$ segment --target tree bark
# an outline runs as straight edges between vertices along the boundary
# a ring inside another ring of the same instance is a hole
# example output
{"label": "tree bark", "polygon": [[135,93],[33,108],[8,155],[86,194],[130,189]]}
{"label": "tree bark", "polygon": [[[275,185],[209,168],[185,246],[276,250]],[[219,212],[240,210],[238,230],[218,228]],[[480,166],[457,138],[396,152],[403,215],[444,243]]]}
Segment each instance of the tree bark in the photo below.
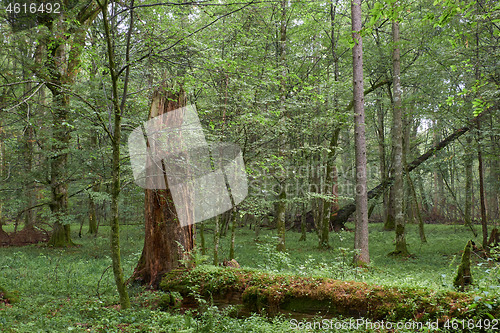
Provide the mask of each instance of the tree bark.
{"label": "tree bark", "polygon": [[486,204],[484,184],[484,172],[482,152],[481,145],[482,137],[480,128],[480,124],[478,124],[478,137],[477,141],[478,151],[478,165],[479,181],[480,203],[481,221],[483,241],[482,239],[482,245],[484,249],[488,249],[488,236],[487,223],[486,208]]}
{"label": "tree bark", "polygon": [[217,266],[219,262],[219,255],[220,233],[220,225],[221,215],[217,215],[214,219],[215,224],[214,227],[214,238],[213,243],[214,241],[213,256],[213,265]]}
{"label": "tree bark", "polygon": [[472,155],[469,150],[472,148],[472,138],[470,135],[466,137],[465,156],[465,198],[464,202],[465,206],[464,210],[465,210],[464,214],[465,224],[472,228],[472,216],[471,212],[472,202],[472,192],[473,170],[472,172],[473,162]]}
{"label": "tree bark", "polygon": [[[387,172],[386,153],[385,136],[384,111],[379,99],[377,99],[377,133],[378,141],[379,161],[379,165],[380,175],[381,181],[384,181],[388,176]],[[382,221],[384,221],[384,230],[393,230],[394,228],[393,224],[387,224],[388,213],[389,195],[388,191],[384,191],[383,196]]]}
{"label": "tree bark", "polygon": [[356,218],[355,243],[354,247],[355,251],[360,251],[355,254],[354,261],[356,265],[365,265],[370,262],[369,249],[368,219],[367,186],[367,163],[366,150],[365,127],[364,102],[363,77],[363,63],[362,38],[360,33],[362,25],[361,0],[351,0],[352,34],[355,44],[352,49],[353,61],[353,80],[354,120],[355,142],[356,170],[356,191],[355,195],[356,201],[356,209],[357,213]]}
{"label": "tree bark", "polygon": [[[52,36],[42,39],[45,43],[37,47],[45,47],[47,51],[45,67],[48,73],[46,77],[40,71],[36,71],[41,78],[47,81],[47,86],[52,94],[52,143],[51,147],[52,155],[50,159],[50,182],[52,201],[49,206],[55,220],[53,232],[48,244],[57,247],[74,246],[70,233],[70,225],[66,218],[68,203],[68,184],[67,169],[68,152],[71,132],[70,103],[69,95],[64,86],[73,84],[80,67],[80,57],[84,46],[87,29],[99,12],[99,7],[92,3],[81,10],[73,17],[64,17],[66,13],[61,12],[60,17],[44,22]],[[57,22],[61,19],[71,19],[78,23],[69,28],[62,29]]]}
{"label": "tree bark", "polygon": [[[177,211],[167,181],[167,189],[145,189],[145,236],[144,245],[141,257],[131,279],[140,281],[144,284],[157,288],[163,275],[180,266],[180,260],[187,258],[194,245],[194,223],[189,223],[184,227],[180,225]],[[151,119],[182,107],[186,106],[186,96],[182,90],[175,92],[168,88],[160,89],[153,94],[151,111],[149,117]],[[163,117],[165,120],[169,119],[180,123],[183,119],[174,119]]]}
{"label": "tree bark", "polygon": [[[393,41],[394,45],[393,50],[393,95],[394,99],[393,106],[393,125],[392,130],[393,152],[393,172],[394,182],[393,186],[394,196],[394,205],[395,223],[396,243],[395,250],[390,254],[405,256],[409,255],[406,244],[405,225],[405,220],[403,210],[404,186],[403,179],[403,127],[402,104],[402,91],[400,79],[400,50],[399,45],[400,41],[399,34],[399,21],[392,21],[392,27]],[[396,2],[392,8],[397,9],[398,4]]]}
{"label": "tree bark", "polygon": [[334,207],[338,201],[337,194],[337,187],[336,182],[337,182],[335,162],[336,148],[338,143],[338,139],[340,131],[340,127],[337,127],[334,131],[330,144],[330,150],[327,157],[326,177],[325,184],[326,182],[326,187],[329,191],[331,188],[332,199],[323,200],[323,211],[321,215],[322,220],[320,238],[319,243],[319,247],[326,249],[330,248],[329,241],[330,217],[331,212]]}
{"label": "tree bark", "polygon": [[[279,64],[281,68],[280,81],[280,107],[283,117],[285,117],[286,109],[285,102],[286,104],[286,79],[287,75],[286,64],[286,44],[287,22],[287,6],[288,2],[285,0],[281,0],[281,7],[280,29],[279,52]],[[285,218],[286,214],[286,203],[285,201],[287,197],[286,188],[286,176],[280,182],[280,191],[279,195],[276,215],[277,223],[278,242],[277,247],[277,251],[285,251],[286,247],[285,243],[286,227],[286,222]],[[280,143],[280,155],[283,155],[283,143]]]}
{"label": "tree bark", "polygon": [[[121,126],[122,110],[118,98],[118,85],[119,77],[115,61],[114,48],[108,18],[108,1],[104,0],[102,7],[103,22],[107,48],[107,54],[110,72],[112,87],[113,118],[114,122],[113,131],[111,136],[112,150],[112,165],[111,212],[112,214],[110,226],[110,245],[113,273],[119,296],[121,309],[127,309],[131,306],[128,292],[126,288],[121,261],[119,219],[119,209],[118,204],[120,192],[120,156],[121,134]],[[128,85],[127,80],[124,85]]]}
{"label": "tree bark", "polygon": [[235,258],[235,233],[237,220],[238,216],[238,212],[235,206],[232,211],[231,222],[231,242],[230,247],[229,260],[231,260]]}

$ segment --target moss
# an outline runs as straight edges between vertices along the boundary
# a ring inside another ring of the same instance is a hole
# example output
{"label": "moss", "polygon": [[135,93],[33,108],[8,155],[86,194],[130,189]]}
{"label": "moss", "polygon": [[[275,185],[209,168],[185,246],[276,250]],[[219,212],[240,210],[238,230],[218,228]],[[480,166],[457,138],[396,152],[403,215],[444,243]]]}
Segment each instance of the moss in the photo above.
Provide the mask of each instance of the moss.
{"label": "moss", "polygon": [[255,286],[247,287],[242,294],[242,298],[243,304],[248,310],[252,312],[263,313],[263,310],[268,309],[269,305],[268,299],[266,295],[262,291],[259,287]]}
{"label": "moss", "polygon": [[181,306],[183,298],[181,294],[177,292],[168,292],[163,295],[160,298],[158,303],[158,307],[163,310],[169,310],[178,308]]}
{"label": "moss", "polygon": [[[203,296],[221,300],[231,304],[241,304],[250,311],[272,315],[285,311],[311,314],[316,312],[330,316],[338,316],[365,317],[374,320],[390,319],[395,320],[415,319],[420,320],[441,319],[445,317],[462,318],[471,318],[476,315],[471,311],[467,312],[467,308],[474,303],[473,295],[453,292],[434,292],[422,289],[385,287],[358,282],[337,280],[322,278],[309,278],[274,275],[240,269],[205,266],[199,266],[194,269],[173,271],[164,278],[160,288],[165,291],[177,291],[186,296],[194,290]],[[500,312],[497,306],[490,313],[494,315]]]}
{"label": "moss", "polygon": [[304,297],[298,298],[290,298],[285,301],[281,304],[281,309],[295,312],[313,314],[319,313],[340,314],[344,314],[340,311],[338,311],[337,307],[329,300],[317,300]]}
{"label": "moss", "polygon": [[48,243],[49,246],[58,247],[69,247],[77,245],[72,241],[70,231],[70,224],[62,225],[57,222],[56,222],[54,226],[54,229],[52,234]]}
{"label": "moss", "polygon": [[471,285],[473,281],[471,273],[470,264],[470,258],[472,246],[472,242],[473,241],[469,240],[465,247],[462,255],[461,262],[458,268],[457,274],[454,280],[453,284],[458,290],[463,291],[470,285]]}

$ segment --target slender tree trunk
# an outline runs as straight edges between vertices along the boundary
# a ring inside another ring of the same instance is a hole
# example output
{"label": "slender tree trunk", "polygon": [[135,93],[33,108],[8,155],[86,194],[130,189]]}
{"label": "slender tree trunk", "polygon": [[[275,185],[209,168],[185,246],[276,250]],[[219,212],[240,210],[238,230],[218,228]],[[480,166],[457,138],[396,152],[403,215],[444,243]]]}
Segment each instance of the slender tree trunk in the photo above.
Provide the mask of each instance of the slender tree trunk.
{"label": "slender tree trunk", "polygon": [[419,233],[420,239],[422,243],[426,243],[427,242],[425,234],[424,223],[423,218],[422,218],[418,204],[418,199],[415,188],[414,184],[409,173],[407,171],[406,175],[411,194],[413,200],[413,204],[412,207],[415,215],[418,221]]}
{"label": "slender tree trunk", "polygon": [[[280,29],[279,52],[279,64],[281,68],[280,81],[280,108],[284,118],[286,115],[286,79],[287,75],[286,62],[286,44],[287,22],[287,0],[281,0],[281,7]],[[278,238],[277,251],[285,251],[286,247],[285,243],[286,225],[286,203],[285,201],[287,197],[286,190],[286,176],[280,182],[280,191],[278,201],[277,214],[276,212],[277,220],[277,228]],[[280,143],[280,155],[283,154],[282,149],[283,143]]]}
{"label": "slender tree trunk", "polygon": [[[338,209],[338,203],[337,180],[338,182],[337,171],[335,162],[336,156],[336,149],[338,145],[338,140],[340,132],[340,126],[337,126],[334,130],[332,137],[329,144],[330,151],[327,155],[326,164],[326,175],[325,179],[326,187],[326,194],[331,190],[332,199],[323,200],[322,223],[321,221],[322,229],[319,244],[320,248],[329,248],[329,233],[331,224],[330,223],[332,213]],[[338,59],[336,51],[338,37],[336,36],[335,21],[337,10],[338,0],[336,0],[334,5],[333,0],[330,4],[330,34],[332,59],[334,67],[334,81],[338,82],[340,77]],[[339,107],[337,94],[334,93],[334,104],[333,106],[336,111]]]}
{"label": "slender tree trunk", "polygon": [[319,247],[326,249],[330,248],[329,241],[330,215],[332,210],[332,206],[338,201],[337,197],[336,174],[335,162],[336,148],[338,144],[338,139],[340,131],[339,127],[334,130],[334,132],[330,144],[330,150],[327,157],[326,178],[326,185],[327,190],[331,190],[333,198],[327,200],[323,200],[323,209],[322,216],[321,231],[319,243]]}
{"label": "slender tree trunk", "polygon": [[305,203],[302,204],[301,221],[300,225],[301,231],[301,236],[299,240],[300,241],[306,241],[307,237],[306,226],[306,222],[307,212],[306,207],[307,207]]}
{"label": "slender tree trunk", "polygon": [[[403,181],[403,144],[402,97],[402,90],[400,80],[400,50],[399,45],[400,41],[399,34],[399,21],[393,21],[392,25],[393,41],[394,45],[393,54],[393,94],[394,98],[393,109],[393,121],[392,138],[393,144],[393,158],[394,182],[393,186],[394,194],[394,210],[395,218],[396,248],[392,254],[406,256],[409,254],[406,246],[405,227],[405,221],[403,211],[403,198],[404,194]],[[398,4],[394,4],[395,9]]]}
{"label": "slender tree trunk", "polygon": [[473,169],[473,162],[472,155],[469,150],[472,148],[472,138],[469,134],[466,139],[465,164],[465,200],[464,204],[465,204],[464,212],[465,224],[472,227],[472,215],[471,211],[472,203],[472,190],[473,172],[472,167]]}
{"label": "slender tree trunk", "polygon": [[[94,199],[92,195],[89,195],[89,209],[88,216],[89,224],[88,233],[92,235],[97,235],[97,218],[96,205]],[[91,133],[90,140],[91,147],[97,147],[97,137],[95,133]],[[96,193],[100,190],[100,186],[101,185],[97,184],[92,187],[92,193]]]}
{"label": "slender tree trunk", "polygon": [[480,203],[481,220],[482,230],[482,237],[483,235],[482,245],[484,249],[488,249],[488,232],[487,223],[486,208],[486,204],[484,184],[484,172],[482,152],[481,145],[481,134],[480,125],[478,125],[478,137],[477,141],[478,151],[478,158],[479,166],[478,164],[479,181]]}
{"label": "slender tree trunk", "polygon": [[[34,131],[31,118],[33,116],[31,107],[27,104],[26,111],[27,123],[24,129],[24,134],[23,138],[25,162],[25,173],[31,180],[32,168],[33,170],[34,148]],[[25,213],[25,220],[24,229],[31,229],[34,227],[35,219],[34,210],[30,208],[35,205],[34,188],[34,182],[31,183],[27,182],[25,186],[26,207],[28,208]],[[32,87],[31,83],[27,83],[25,89],[25,95],[30,91]]]}
{"label": "slender tree trunk", "polygon": [[[4,135],[5,137],[2,121],[2,119],[0,119],[0,180],[4,181],[5,169],[5,156]],[[3,229],[4,222],[3,209],[3,202],[0,201],[0,236],[5,236],[0,238],[4,238],[6,235],[5,231]],[[1,93],[3,94],[0,97],[0,105],[4,105],[3,101],[5,94]]]}
{"label": "slender tree trunk", "polygon": [[383,193],[388,192],[388,200],[386,214],[385,212],[386,217],[384,223],[384,225],[383,230],[387,231],[391,231],[395,230],[395,211],[394,204],[395,200],[394,191],[394,186],[391,186],[389,190]]}
{"label": "slender tree trunk", "polygon": [[355,124],[354,123],[355,139],[356,171],[356,219],[355,242],[354,249],[359,252],[355,253],[354,261],[356,265],[364,265],[370,263],[369,248],[368,222],[367,183],[367,164],[365,130],[364,99],[363,78],[363,63],[362,38],[360,34],[362,27],[362,23],[361,0],[351,0],[351,8],[353,39],[356,40],[352,50],[353,58],[353,85]]}
{"label": "slender tree trunk", "polygon": [[201,254],[204,255],[206,254],[205,234],[204,233],[204,224],[202,221],[200,224],[200,238]]}
{"label": "slender tree trunk", "polygon": [[214,231],[214,239],[213,258],[213,265],[217,266],[219,262],[219,253],[220,233],[220,223],[221,215],[217,215],[214,220],[215,220]]}
{"label": "slender tree trunk", "polygon": [[286,243],[285,239],[286,225],[285,226],[286,218],[286,191],[283,185],[278,199],[277,218],[278,241],[277,248],[278,251],[286,251]]}
{"label": "slender tree trunk", "polygon": [[231,242],[230,247],[229,260],[231,260],[235,258],[235,233],[237,220],[238,216],[238,212],[236,208],[237,207],[234,207],[232,212],[231,225]]}
{"label": "slender tree trunk", "polygon": [[[382,182],[387,178],[386,151],[385,138],[385,134],[384,111],[379,99],[377,99],[377,130],[378,142],[379,158],[379,162],[380,176]],[[388,191],[384,191],[383,196],[382,221],[384,221],[384,230],[393,230],[394,228],[393,224],[387,224],[389,195]]]}
{"label": "slender tree trunk", "polygon": [[494,127],[495,123],[494,121],[496,120],[492,113],[490,116],[490,136],[492,156],[491,160],[490,175],[491,192],[489,205],[490,211],[488,215],[491,221],[500,220],[500,207],[499,203],[500,185],[500,158],[497,157],[500,156],[500,135],[496,135]]}
{"label": "slender tree trunk", "polygon": [[118,204],[120,192],[120,156],[121,134],[121,120],[122,110],[120,106],[118,94],[118,84],[119,78],[116,67],[114,51],[108,18],[108,1],[104,0],[102,7],[103,22],[107,48],[107,53],[111,79],[112,87],[112,95],[114,122],[113,132],[111,137],[112,149],[112,168],[111,211],[112,215],[110,225],[110,246],[113,272],[119,296],[121,309],[125,309],[130,308],[130,300],[124,279],[121,261],[119,219],[119,209]]}

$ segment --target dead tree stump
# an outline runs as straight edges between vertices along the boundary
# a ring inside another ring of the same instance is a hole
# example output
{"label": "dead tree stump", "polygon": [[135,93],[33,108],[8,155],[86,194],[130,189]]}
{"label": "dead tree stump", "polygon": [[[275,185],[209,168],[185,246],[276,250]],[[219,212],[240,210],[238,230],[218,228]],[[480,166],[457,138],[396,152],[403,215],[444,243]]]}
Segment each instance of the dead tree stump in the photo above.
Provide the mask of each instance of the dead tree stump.
{"label": "dead tree stump", "polygon": [[457,274],[455,278],[453,283],[456,289],[460,291],[465,291],[466,287],[472,284],[473,281],[470,268],[470,260],[471,250],[473,246],[473,241],[469,240],[463,251],[461,262],[458,268]]}

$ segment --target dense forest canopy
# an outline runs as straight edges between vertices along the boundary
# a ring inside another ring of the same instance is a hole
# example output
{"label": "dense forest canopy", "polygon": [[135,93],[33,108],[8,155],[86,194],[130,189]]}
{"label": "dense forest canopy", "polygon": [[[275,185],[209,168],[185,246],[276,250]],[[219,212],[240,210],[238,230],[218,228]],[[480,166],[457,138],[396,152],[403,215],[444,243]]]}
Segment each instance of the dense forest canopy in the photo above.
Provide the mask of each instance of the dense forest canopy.
{"label": "dense forest canopy", "polygon": [[[30,230],[30,235],[55,247],[66,247],[78,242],[73,232],[97,234],[99,226],[111,226],[112,261],[122,307],[130,306],[120,262],[119,225],[146,225],[163,207],[152,207],[157,194],[135,185],[128,150],[128,136],[148,119],[186,105],[195,105],[207,142],[232,142],[240,146],[248,181],[248,197],[228,212],[183,231],[169,229],[180,243],[164,250],[171,262],[164,267],[148,266],[147,244],[133,277],[157,286],[162,276],[185,260],[179,246],[188,251],[199,245],[205,254],[204,227],[214,232],[214,263],[218,264],[218,239],[229,230],[233,237],[230,259],[235,258],[235,225],[258,229],[265,227],[276,229],[278,251],[287,251],[286,236],[290,229],[302,232],[302,239],[317,237],[320,248],[336,247],[329,232],[344,230],[349,217],[355,222],[355,262],[368,266],[368,220],[385,224],[383,229],[396,232],[394,255],[407,257],[405,224],[419,223],[421,241],[425,242],[424,222],[458,223],[481,237],[478,246],[491,247],[490,233],[500,221],[500,42],[500,3],[488,0],[436,0],[396,1],[294,0],[245,1],[237,0],[167,1],[143,0],[55,0],[61,11],[38,7],[28,13],[30,1],[20,0],[17,9],[2,0],[0,24],[2,42],[0,61],[0,243],[16,245],[3,229]],[[152,98],[164,91],[166,109],[153,111]]]}

